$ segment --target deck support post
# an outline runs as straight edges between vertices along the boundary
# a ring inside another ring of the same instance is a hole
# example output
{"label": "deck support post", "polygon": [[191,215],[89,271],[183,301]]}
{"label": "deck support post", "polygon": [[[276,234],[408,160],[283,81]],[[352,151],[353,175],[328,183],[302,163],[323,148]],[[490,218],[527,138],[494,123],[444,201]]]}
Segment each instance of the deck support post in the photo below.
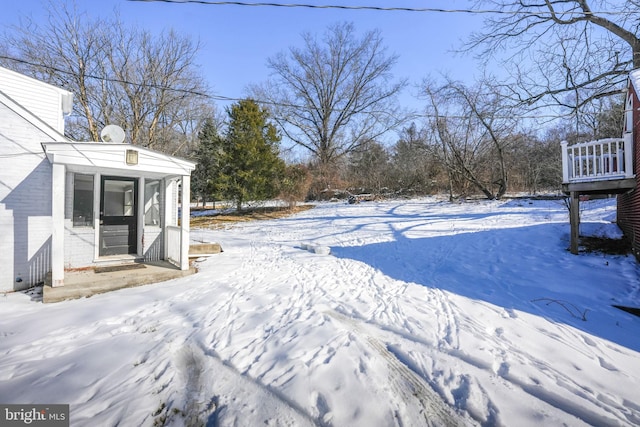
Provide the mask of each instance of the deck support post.
{"label": "deck support post", "polygon": [[580,193],[573,190],[570,194],[570,224],[571,228],[570,243],[570,252],[576,256],[579,252],[579,226],[580,222],[579,199]]}

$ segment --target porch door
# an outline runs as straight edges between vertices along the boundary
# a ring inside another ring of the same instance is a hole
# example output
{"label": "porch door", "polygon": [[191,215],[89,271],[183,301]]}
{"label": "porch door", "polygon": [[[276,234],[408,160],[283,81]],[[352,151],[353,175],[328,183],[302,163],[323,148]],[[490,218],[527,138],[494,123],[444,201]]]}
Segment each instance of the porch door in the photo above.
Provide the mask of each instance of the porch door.
{"label": "porch door", "polygon": [[100,221],[100,243],[99,256],[111,255],[132,254],[137,254],[137,204],[138,180],[134,178],[115,177],[103,176],[101,180]]}

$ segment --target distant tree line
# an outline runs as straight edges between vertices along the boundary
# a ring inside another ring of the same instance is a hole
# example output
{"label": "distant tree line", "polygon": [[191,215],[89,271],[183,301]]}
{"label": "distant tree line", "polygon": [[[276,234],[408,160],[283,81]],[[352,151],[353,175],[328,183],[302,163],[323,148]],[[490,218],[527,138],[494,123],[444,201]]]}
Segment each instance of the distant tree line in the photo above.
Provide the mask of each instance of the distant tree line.
{"label": "distant tree line", "polygon": [[[388,146],[376,141],[368,141],[335,166],[335,185],[330,188],[313,187],[309,197],[315,198],[332,197],[339,193],[353,194],[370,193],[374,195],[405,196],[447,194],[451,200],[480,195],[491,199],[503,196],[505,192],[534,194],[559,192],[562,180],[560,141],[572,143],[602,138],[621,137],[624,106],[624,98],[620,97],[603,105],[601,112],[576,120],[568,120],[535,133],[535,128],[527,130],[503,121],[511,118],[494,114],[492,122],[489,112],[482,113],[483,123],[468,111],[445,116],[434,113],[402,128],[395,143]],[[447,103],[459,101],[468,109],[469,97],[455,98],[450,90],[473,90],[459,86],[453,87],[437,87],[445,91],[432,96],[447,95],[447,100],[438,97],[436,104],[442,114]],[[485,125],[492,126],[491,133]],[[314,165],[312,161],[309,165],[313,171]]]}

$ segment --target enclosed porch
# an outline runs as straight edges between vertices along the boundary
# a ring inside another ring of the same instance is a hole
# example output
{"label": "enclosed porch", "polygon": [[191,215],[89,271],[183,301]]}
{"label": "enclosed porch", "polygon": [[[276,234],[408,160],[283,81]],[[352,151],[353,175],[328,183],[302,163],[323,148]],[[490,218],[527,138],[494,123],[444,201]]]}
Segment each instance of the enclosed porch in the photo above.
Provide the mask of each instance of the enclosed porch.
{"label": "enclosed porch", "polygon": [[[124,144],[86,143],[45,143],[43,148],[52,166],[52,196],[51,287],[55,288],[67,285],[66,279],[79,271],[119,266],[123,268],[132,265],[163,261],[182,271],[189,271],[189,236],[190,174],[195,165],[191,162],[139,147]],[[85,281],[85,286],[90,288],[90,281]]]}

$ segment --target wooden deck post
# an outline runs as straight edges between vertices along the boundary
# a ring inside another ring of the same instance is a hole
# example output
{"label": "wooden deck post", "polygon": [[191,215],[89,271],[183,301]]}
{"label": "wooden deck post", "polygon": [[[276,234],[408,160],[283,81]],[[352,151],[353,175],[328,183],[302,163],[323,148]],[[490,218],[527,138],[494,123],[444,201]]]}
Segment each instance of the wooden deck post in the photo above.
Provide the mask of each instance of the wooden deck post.
{"label": "wooden deck post", "polygon": [[580,222],[579,199],[580,193],[574,191],[570,193],[571,200],[570,205],[570,224],[571,228],[570,243],[570,252],[575,255],[579,254],[579,226]]}

